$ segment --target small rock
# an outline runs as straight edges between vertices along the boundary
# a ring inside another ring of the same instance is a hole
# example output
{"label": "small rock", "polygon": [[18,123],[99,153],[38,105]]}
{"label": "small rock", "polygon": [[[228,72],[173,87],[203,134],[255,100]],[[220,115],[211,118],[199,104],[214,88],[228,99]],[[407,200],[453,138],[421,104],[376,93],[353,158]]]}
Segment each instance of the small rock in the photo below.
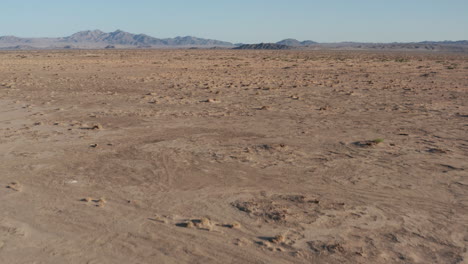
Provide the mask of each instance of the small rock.
{"label": "small rock", "polygon": [[324,106],[319,108],[320,111],[324,111],[329,109],[329,106]]}
{"label": "small rock", "polygon": [[99,207],[104,207],[107,202],[106,201],[104,198],[101,198],[95,201],[97,203],[96,206]]}
{"label": "small rock", "polygon": [[282,235],[278,235],[270,239],[270,242],[277,244],[284,242],[286,238]]}
{"label": "small rock", "polygon": [[92,129],[98,129],[102,130],[103,128],[104,127],[100,124],[97,124],[93,126]]}
{"label": "small rock", "polygon": [[18,192],[22,190],[22,188],[21,184],[20,184],[17,182],[11,182],[10,184],[6,186],[8,188]]}
{"label": "small rock", "polygon": [[221,102],[217,99],[209,99],[205,100],[201,101],[201,102],[212,103],[216,103]]}
{"label": "small rock", "polygon": [[232,222],[234,223],[225,224],[224,226],[232,229],[239,229],[241,227],[240,223],[236,222]]}

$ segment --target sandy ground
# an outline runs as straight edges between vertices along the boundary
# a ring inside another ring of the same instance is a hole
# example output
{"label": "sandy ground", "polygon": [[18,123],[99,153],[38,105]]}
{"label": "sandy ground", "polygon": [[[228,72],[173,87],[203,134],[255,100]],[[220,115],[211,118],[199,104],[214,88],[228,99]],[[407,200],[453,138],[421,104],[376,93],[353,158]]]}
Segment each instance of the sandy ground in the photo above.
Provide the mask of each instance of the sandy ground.
{"label": "sandy ground", "polygon": [[452,54],[289,51],[163,50],[144,51],[0,52],[0,239],[0,263],[357,263],[468,263],[468,56]]}

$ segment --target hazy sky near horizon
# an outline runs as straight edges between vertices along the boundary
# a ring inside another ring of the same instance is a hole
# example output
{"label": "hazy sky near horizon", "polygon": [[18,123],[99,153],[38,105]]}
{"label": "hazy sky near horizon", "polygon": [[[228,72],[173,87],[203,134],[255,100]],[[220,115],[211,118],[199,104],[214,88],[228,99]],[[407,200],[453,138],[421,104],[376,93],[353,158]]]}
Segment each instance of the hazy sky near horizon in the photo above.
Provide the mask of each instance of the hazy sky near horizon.
{"label": "hazy sky near horizon", "polygon": [[164,1],[154,0],[78,0],[74,1],[60,0],[0,0],[0,35],[13,35],[21,37],[58,37],[67,36],[79,31],[91,29],[98,29],[108,32],[119,29],[133,33],[142,33],[160,38],[191,35],[199,37],[246,43],[267,42],[275,42],[285,38],[308,39],[321,42],[353,41],[360,42],[403,42],[433,40],[455,40],[468,39],[468,0],[300,0],[238,0],[234,1],[212,0],[199,0],[195,1],[179,0]]}

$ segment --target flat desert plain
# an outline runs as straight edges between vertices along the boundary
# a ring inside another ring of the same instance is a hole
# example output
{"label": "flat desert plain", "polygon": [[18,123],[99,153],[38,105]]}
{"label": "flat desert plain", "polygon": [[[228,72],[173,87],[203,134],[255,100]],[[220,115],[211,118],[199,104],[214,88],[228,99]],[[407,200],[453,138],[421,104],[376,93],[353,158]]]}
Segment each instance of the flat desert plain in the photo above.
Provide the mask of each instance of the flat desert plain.
{"label": "flat desert plain", "polygon": [[0,263],[382,263],[468,263],[468,55],[454,54],[364,52],[191,50],[83,50],[73,51],[0,52]]}

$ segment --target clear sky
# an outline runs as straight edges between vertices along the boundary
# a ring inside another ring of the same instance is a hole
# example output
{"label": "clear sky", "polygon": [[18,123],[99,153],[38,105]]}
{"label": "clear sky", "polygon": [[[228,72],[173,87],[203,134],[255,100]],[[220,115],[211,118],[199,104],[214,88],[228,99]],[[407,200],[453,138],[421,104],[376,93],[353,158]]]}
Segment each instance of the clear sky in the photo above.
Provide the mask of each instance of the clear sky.
{"label": "clear sky", "polygon": [[0,0],[0,35],[14,35],[22,37],[58,37],[67,36],[80,30],[99,29],[108,32],[119,29],[133,33],[143,33],[160,38],[190,35],[199,37],[246,43],[265,42],[274,42],[285,38],[308,39],[321,42],[356,41],[365,42],[402,42],[432,40],[455,40],[468,39],[468,0],[286,0],[192,0],[72,0]]}

